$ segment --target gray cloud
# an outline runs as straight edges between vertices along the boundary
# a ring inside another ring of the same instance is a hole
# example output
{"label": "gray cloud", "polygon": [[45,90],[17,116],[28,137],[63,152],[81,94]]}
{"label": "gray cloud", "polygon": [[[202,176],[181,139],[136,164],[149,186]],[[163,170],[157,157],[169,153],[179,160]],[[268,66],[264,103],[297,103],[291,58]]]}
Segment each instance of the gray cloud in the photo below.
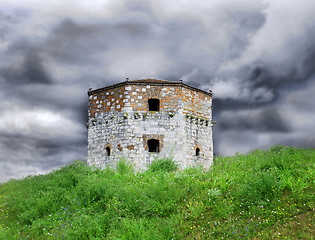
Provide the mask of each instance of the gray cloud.
{"label": "gray cloud", "polygon": [[0,67],[1,77],[10,85],[14,85],[37,84],[51,84],[52,80],[50,75],[43,64],[43,59],[40,55],[40,51],[37,47],[33,46],[25,39],[22,39],[18,41],[10,44],[6,54],[8,61],[3,63]]}
{"label": "gray cloud", "polygon": [[70,19],[66,19],[58,25],[53,30],[45,46],[45,49],[50,56],[61,62],[65,61],[74,64],[86,64],[91,61],[91,56],[100,51],[105,53],[110,47],[121,47],[125,45],[134,44],[139,46],[140,42],[143,42],[142,38],[149,31],[149,27],[144,23],[123,22],[121,23],[108,23],[80,24]]}
{"label": "gray cloud", "polygon": [[12,28],[13,27],[18,24],[26,18],[30,16],[31,12],[25,8],[12,8],[8,7],[10,8],[0,8],[0,19],[1,23],[0,30],[0,40],[5,40],[10,35]]}
{"label": "gray cloud", "polygon": [[287,133],[291,131],[291,127],[289,125],[281,115],[277,109],[273,108],[267,108],[262,109],[258,111],[256,110],[240,111],[236,113],[231,111],[227,112],[223,112],[220,116],[221,121],[219,122],[217,127],[221,130],[224,131],[232,129],[237,129],[240,131],[250,130],[268,132],[282,132]]}
{"label": "gray cloud", "polygon": [[185,83],[207,90],[214,90],[214,119],[218,122],[214,127],[215,153],[226,155],[282,143],[297,146],[314,146],[314,139],[310,133],[314,126],[315,118],[312,108],[315,70],[314,15],[315,4],[305,0],[298,4],[291,2],[284,4],[271,0],[209,1],[145,1],[136,0],[108,1],[89,4],[83,0],[66,2],[57,0],[54,5],[37,0],[33,2],[18,0],[18,2],[4,1],[0,10],[0,58],[5,60],[0,63],[0,164],[1,181],[8,178],[44,172],[71,162],[75,158],[85,159],[86,155],[87,88],[97,88],[123,81],[127,76],[133,79],[150,77],[173,80],[184,79]]}

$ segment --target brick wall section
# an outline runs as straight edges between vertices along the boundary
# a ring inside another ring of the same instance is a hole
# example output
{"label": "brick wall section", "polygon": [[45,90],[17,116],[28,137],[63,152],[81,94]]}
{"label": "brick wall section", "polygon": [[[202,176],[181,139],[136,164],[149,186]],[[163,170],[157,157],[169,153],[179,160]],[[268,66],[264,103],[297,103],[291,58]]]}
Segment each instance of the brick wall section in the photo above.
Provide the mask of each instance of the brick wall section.
{"label": "brick wall section", "polygon": [[[171,157],[183,168],[200,164],[207,168],[212,164],[213,155],[212,136],[212,127],[211,123],[212,119],[212,94],[189,86],[183,83],[150,79],[125,82],[88,92],[89,97],[88,148],[88,163],[103,168],[108,165],[115,166],[118,160],[123,157],[131,161],[138,170],[147,168],[150,163],[157,157]],[[149,112],[148,101],[151,98],[160,99],[160,112]],[[159,140],[159,153],[154,153],[148,152],[148,139],[154,139]],[[111,156],[106,156],[106,148],[109,145],[111,149]],[[197,147],[200,149],[200,156],[195,156]]]}
{"label": "brick wall section", "polygon": [[181,99],[183,107],[183,113],[186,114],[192,114],[201,118],[206,119],[211,119],[212,109],[212,96],[203,92],[198,92],[188,89],[183,88],[181,92]]}
{"label": "brick wall section", "polygon": [[110,87],[99,90],[89,92],[89,117],[94,118],[98,114],[107,112],[111,110],[120,111],[148,111],[148,99],[153,98],[160,99],[160,111],[176,111],[182,106],[184,110],[184,113],[193,112],[197,115],[206,118],[211,110],[211,94],[200,91],[195,91],[187,87],[189,86],[179,83],[180,82],[170,85],[167,83],[163,84],[159,83],[141,83],[125,82],[121,85],[116,87]]}
{"label": "brick wall section", "polygon": [[90,95],[89,98],[89,117],[92,118],[96,117],[98,114],[107,112],[111,110],[120,111],[124,106],[124,98],[125,94],[124,91],[124,87],[118,87],[113,89],[109,89],[105,91],[96,92]]}

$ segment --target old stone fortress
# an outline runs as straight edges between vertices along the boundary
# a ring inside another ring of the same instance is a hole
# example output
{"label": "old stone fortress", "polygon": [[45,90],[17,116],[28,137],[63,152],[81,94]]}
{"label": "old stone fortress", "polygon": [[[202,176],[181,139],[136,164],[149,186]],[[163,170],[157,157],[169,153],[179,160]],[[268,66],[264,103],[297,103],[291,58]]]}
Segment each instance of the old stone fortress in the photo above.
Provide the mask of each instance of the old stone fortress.
{"label": "old stone fortress", "polygon": [[178,164],[181,169],[191,166],[201,165],[206,169],[213,163],[212,118],[212,91],[207,92],[188,85],[181,81],[171,81],[152,79],[131,80],[127,78],[124,82],[98,89],[88,91],[89,101],[88,142],[88,164],[101,168],[108,166],[115,167],[117,162],[123,157],[132,163],[136,170],[146,169],[155,158],[171,158]]}

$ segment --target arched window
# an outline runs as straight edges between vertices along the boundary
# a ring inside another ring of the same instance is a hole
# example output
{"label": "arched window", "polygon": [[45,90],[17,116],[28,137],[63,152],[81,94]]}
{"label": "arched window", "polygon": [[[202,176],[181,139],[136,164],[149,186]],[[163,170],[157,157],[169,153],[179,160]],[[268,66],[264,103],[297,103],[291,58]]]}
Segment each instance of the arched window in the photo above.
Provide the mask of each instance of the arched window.
{"label": "arched window", "polygon": [[150,139],[149,141],[148,139],[148,148],[149,152],[159,152],[159,140],[154,139]]}
{"label": "arched window", "polygon": [[149,111],[159,111],[159,107],[160,103],[159,99],[148,99]]}
{"label": "arched window", "polygon": [[196,148],[196,153],[195,154],[196,156],[200,156],[200,149],[198,148]]}
{"label": "arched window", "polygon": [[106,149],[106,156],[110,156],[110,147],[106,147],[105,151]]}

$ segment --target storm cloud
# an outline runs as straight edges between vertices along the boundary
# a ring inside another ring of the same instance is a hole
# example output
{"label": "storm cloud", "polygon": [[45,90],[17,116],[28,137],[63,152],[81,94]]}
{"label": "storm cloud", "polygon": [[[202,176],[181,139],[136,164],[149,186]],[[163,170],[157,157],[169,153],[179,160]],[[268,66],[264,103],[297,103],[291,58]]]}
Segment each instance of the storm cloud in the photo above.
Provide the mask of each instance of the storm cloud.
{"label": "storm cloud", "polygon": [[299,1],[255,0],[222,1],[186,0],[167,1],[139,0],[103,0],[95,2],[84,0],[58,0],[51,3],[38,0],[19,0],[15,1],[1,0],[0,6],[0,83],[0,181],[32,174],[40,174],[70,163],[75,159],[86,160],[87,134],[85,123],[87,119],[87,90],[91,87],[95,89],[122,81],[128,76],[132,79],[153,78],[172,80],[184,79],[184,82],[207,91],[211,89],[214,93],[213,117],[217,123],[214,127],[214,145],[216,154],[225,155],[250,151],[256,148],[267,148],[274,144],[285,144],[302,147],[315,147],[315,113],[313,109],[315,86],[315,3],[308,0]]}

